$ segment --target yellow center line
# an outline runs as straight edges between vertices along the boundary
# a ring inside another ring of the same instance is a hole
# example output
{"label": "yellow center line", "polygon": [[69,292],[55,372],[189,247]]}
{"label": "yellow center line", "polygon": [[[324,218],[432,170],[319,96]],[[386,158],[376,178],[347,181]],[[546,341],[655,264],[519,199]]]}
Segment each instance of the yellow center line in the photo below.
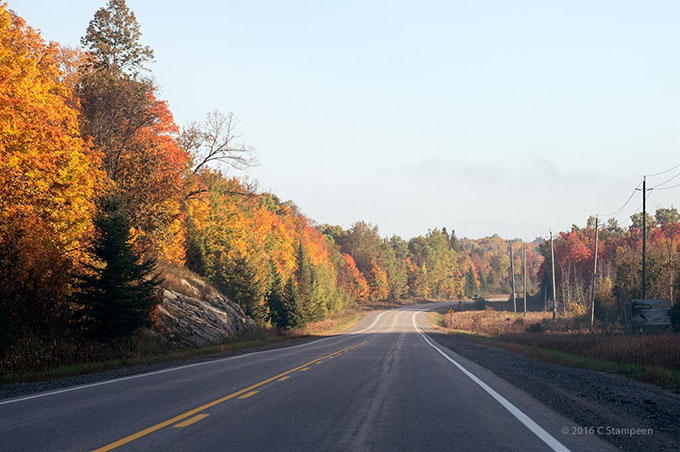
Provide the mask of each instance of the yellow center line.
{"label": "yellow center line", "polygon": [[92,451],[95,452],[107,452],[171,425],[231,399],[235,398],[264,385],[295,372],[299,370],[307,370],[309,365],[311,365],[318,361],[337,354],[346,351],[365,345],[367,340],[359,344],[345,348],[330,354],[313,360],[309,362],[259,382],[218,399],[159,423]]}
{"label": "yellow center line", "polygon": [[289,379],[291,377],[289,376],[286,376],[279,378],[277,381],[281,382]]}
{"label": "yellow center line", "polygon": [[186,427],[205,418],[209,416],[209,414],[203,413],[205,414],[200,414],[190,418],[184,421],[173,426],[175,428],[181,428]]}
{"label": "yellow center line", "polygon": [[323,363],[322,359],[321,361],[318,361],[314,364],[319,364]]}
{"label": "yellow center line", "polygon": [[301,371],[305,371],[309,370],[309,367],[305,367],[301,369],[299,370]]}
{"label": "yellow center line", "polygon": [[397,320],[397,319],[403,311],[397,311],[393,316],[393,320],[390,325],[389,330],[390,331],[392,330]]}
{"label": "yellow center line", "polygon": [[251,391],[238,397],[240,399],[246,399],[260,392],[261,391],[255,390],[253,391]]}

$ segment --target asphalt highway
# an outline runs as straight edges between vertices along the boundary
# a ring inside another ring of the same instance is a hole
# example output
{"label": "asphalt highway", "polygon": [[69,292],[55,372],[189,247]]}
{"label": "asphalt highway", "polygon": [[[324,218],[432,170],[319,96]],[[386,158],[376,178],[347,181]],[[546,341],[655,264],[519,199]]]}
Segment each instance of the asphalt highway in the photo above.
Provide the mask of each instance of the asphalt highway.
{"label": "asphalt highway", "polygon": [[426,335],[429,328],[426,310],[438,306],[430,304],[387,311],[365,317],[348,333],[290,347],[235,356],[71,388],[0,401],[0,450],[5,451],[277,451],[544,451],[617,450],[593,435],[571,435],[577,426],[487,370],[441,346]]}

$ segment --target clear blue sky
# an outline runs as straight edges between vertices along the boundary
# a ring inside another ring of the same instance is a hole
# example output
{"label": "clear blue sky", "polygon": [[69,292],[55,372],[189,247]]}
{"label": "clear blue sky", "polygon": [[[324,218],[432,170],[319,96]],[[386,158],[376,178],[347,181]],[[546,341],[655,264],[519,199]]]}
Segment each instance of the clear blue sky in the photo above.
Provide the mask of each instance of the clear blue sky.
{"label": "clear blue sky", "polygon": [[[144,42],[156,51],[154,75],[179,124],[202,119],[209,110],[237,111],[244,140],[256,148],[261,165],[247,173],[284,199],[292,199],[315,221],[346,226],[359,219],[378,224],[383,235],[414,236],[436,226],[454,228],[460,236],[478,237],[492,234],[529,239],[584,222],[588,214],[612,212],[623,203],[643,175],[660,171],[680,163],[680,1],[660,1],[392,1],[157,1],[127,0],[141,24]],[[9,5],[48,39],[75,46],[94,13],[106,0],[43,1],[9,0]],[[679,205],[680,188],[651,193],[649,207]],[[637,197],[620,217],[624,219],[641,204]],[[675,173],[651,178],[650,187]]]}

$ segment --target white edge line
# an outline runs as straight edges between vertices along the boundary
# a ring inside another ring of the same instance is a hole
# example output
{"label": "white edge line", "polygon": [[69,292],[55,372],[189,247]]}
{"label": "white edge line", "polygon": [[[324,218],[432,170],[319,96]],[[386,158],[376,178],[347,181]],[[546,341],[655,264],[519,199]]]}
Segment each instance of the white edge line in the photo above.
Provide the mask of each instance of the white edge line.
{"label": "white edge line", "polygon": [[553,450],[559,452],[570,452],[569,449],[562,444],[528,416],[475,375],[445,353],[438,347],[431,342],[418,326],[416,322],[416,315],[420,312],[413,312],[412,321],[417,333],[432,347],[440,354],[455,366],[469,378],[483,389],[533,433]]}
{"label": "white edge line", "polygon": [[[222,362],[270,352],[293,349],[319,343],[331,339],[339,337],[337,335],[328,337],[293,346],[260,351],[207,361],[168,368],[150,372],[107,380],[88,384],[75,386],[63,389],[35,394],[19,398],[0,401],[0,405],[4,405],[65,393],[123,381],[150,376],[183,369]],[[382,315],[389,311],[382,311],[370,326],[352,334],[361,334],[370,329],[375,325]]]}
{"label": "white edge line", "polygon": [[372,328],[385,313],[390,312],[394,312],[392,311],[384,311],[379,314],[371,325],[359,331],[354,333],[349,333],[352,334],[361,334],[366,331]]}

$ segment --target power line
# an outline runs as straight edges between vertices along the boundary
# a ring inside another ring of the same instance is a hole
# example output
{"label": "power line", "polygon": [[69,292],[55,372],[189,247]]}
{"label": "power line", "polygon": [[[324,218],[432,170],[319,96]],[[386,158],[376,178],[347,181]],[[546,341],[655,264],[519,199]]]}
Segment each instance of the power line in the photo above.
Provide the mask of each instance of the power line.
{"label": "power line", "polygon": [[650,188],[650,190],[656,189],[658,187],[662,186],[680,176],[680,172],[670,178],[665,181]]}
{"label": "power line", "polygon": [[[622,226],[625,225],[629,222],[632,222],[632,216],[633,216],[638,213],[642,209],[643,205],[642,202],[637,209],[625,220],[618,226]],[[651,194],[648,189],[648,191],[645,201],[648,199]]]}
{"label": "power line", "polygon": [[[621,213],[632,199],[634,196],[636,191],[639,191],[640,185],[643,183],[640,181],[636,188],[632,192],[626,201],[622,206],[610,213],[606,214],[597,214],[600,216],[607,219],[612,218],[616,219]],[[671,187],[661,188],[657,188],[664,185],[680,176],[680,172],[665,181],[654,186],[649,189],[650,190],[656,189],[661,190],[669,189],[679,187],[680,185],[675,185]],[[678,164],[666,170],[657,173],[646,175],[646,177],[652,177],[661,175],[666,174],[680,167],[680,162]]]}
{"label": "power line", "polygon": [[680,187],[680,184],[676,184],[678,185],[674,185],[669,187],[658,188],[656,189],[657,191],[662,190],[666,190],[675,188]]}
{"label": "power line", "polygon": [[677,168],[680,168],[680,163],[671,168],[664,171],[653,174],[645,175],[648,177],[652,177],[668,173],[668,172],[672,171]]}
{"label": "power line", "polygon": [[610,213],[606,214],[600,214],[598,215],[604,218],[605,217],[614,217],[614,218],[619,215],[632,199],[642,183],[642,179],[638,185],[634,188],[631,194],[624,204],[619,208]]}

